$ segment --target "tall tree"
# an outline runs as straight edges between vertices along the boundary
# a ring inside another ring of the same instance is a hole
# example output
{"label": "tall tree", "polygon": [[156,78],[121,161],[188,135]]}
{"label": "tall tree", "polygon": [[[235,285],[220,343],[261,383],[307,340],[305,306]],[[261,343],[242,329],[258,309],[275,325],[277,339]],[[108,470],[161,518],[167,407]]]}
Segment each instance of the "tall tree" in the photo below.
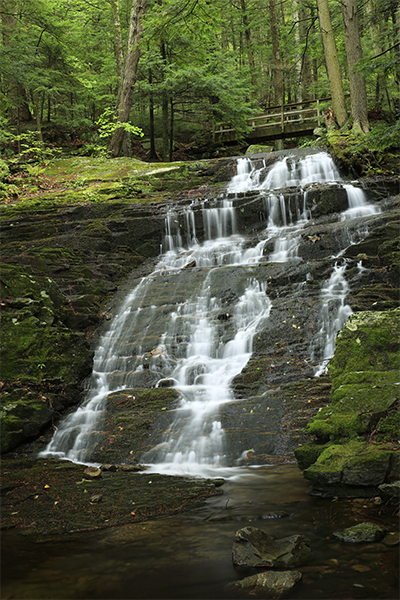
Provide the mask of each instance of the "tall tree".
{"label": "tall tree", "polygon": [[328,0],[317,0],[320,26],[322,37],[326,65],[331,93],[334,113],[340,128],[346,123],[348,116],[346,108],[340,67],[328,4]]}
{"label": "tall tree", "polygon": [[114,52],[116,61],[117,71],[119,82],[121,81],[123,65],[124,63],[124,52],[122,38],[122,32],[120,18],[120,0],[110,0],[111,7],[112,11],[113,21],[114,43]]}
{"label": "tall tree", "polygon": [[[284,105],[284,93],[282,73],[282,65],[280,49],[278,23],[276,5],[276,0],[270,0],[269,4],[270,16],[270,22],[272,43],[273,59],[273,80],[275,92],[275,101],[276,105]],[[283,140],[276,140],[275,145],[275,149],[278,150],[283,149]]]}
{"label": "tall tree", "polygon": [[369,133],[366,84],[364,76],[357,71],[357,63],[362,60],[363,56],[359,30],[356,0],[342,0],[342,9],[344,29],[344,35],[349,75],[351,103],[351,112],[353,120],[353,131],[359,133]]}
{"label": "tall tree", "polygon": [[[120,122],[125,123],[129,122],[129,117],[133,102],[133,94],[137,76],[138,65],[140,56],[140,49],[139,44],[143,30],[142,21],[147,9],[147,0],[133,0],[130,16],[130,23],[127,47],[122,78],[116,112],[117,118]],[[115,130],[110,141],[110,150],[113,157],[119,156],[125,135],[125,131],[122,127]]]}

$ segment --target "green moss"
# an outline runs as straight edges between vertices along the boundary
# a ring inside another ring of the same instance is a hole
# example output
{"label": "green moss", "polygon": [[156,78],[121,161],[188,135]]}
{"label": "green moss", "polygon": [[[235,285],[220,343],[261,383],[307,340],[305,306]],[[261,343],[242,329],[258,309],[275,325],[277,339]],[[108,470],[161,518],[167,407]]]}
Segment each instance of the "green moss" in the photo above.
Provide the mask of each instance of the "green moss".
{"label": "green moss", "polygon": [[81,235],[90,236],[88,237],[110,238],[112,237],[112,233],[109,228],[108,228],[98,220],[93,220],[88,223]]}
{"label": "green moss", "polygon": [[306,428],[306,432],[310,435],[316,436],[320,440],[324,442],[336,440],[353,438],[355,436],[362,435],[368,431],[370,421],[369,416],[354,414],[350,413],[346,414],[341,414],[333,413],[329,407],[322,410]]}
{"label": "green moss", "polygon": [[315,463],[310,466],[304,473],[305,477],[317,484],[327,484],[340,483],[346,485],[354,485],[377,486],[391,479],[390,465],[396,454],[396,448],[389,444],[383,445],[374,445],[363,442],[352,441],[341,445],[331,445],[322,452]]}
{"label": "green moss", "polygon": [[391,441],[389,440],[397,441],[399,437],[400,425],[400,415],[398,407],[389,413],[387,417],[381,419],[377,425],[376,429],[378,433],[378,439],[381,441]]}
{"label": "green moss", "polygon": [[309,442],[295,449],[294,453],[300,469],[302,470],[306,469],[313,464],[327,447],[327,444],[317,444],[314,442]]}
{"label": "green moss", "polygon": [[1,427],[1,452],[4,453],[12,449],[27,438],[31,438],[38,435],[45,425],[47,425],[53,416],[54,412],[46,401],[46,398],[39,394],[30,392],[23,388],[16,388],[10,393],[3,393],[1,397],[0,423]]}
{"label": "green moss", "polygon": [[329,365],[329,374],[332,378],[334,390],[342,384],[343,376],[349,372],[382,371],[398,371],[400,367],[400,308],[381,312],[359,312],[350,316],[343,330],[338,333],[335,354]]}

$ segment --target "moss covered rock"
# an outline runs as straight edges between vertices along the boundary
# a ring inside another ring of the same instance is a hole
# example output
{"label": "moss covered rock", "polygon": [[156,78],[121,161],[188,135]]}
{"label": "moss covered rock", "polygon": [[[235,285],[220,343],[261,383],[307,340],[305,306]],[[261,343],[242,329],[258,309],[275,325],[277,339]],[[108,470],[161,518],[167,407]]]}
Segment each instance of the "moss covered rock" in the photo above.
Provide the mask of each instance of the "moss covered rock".
{"label": "moss covered rock", "polygon": [[[2,387],[0,420],[2,433],[1,440],[1,452],[7,452],[27,440],[37,437],[46,426],[50,424],[55,414],[70,404],[76,403],[80,398],[74,386],[90,373],[92,352],[84,333],[71,330],[66,327],[60,318],[66,298],[52,278],[33,275],[29,269],[13,265],[3,265],[1,275],[2,311],[1,315],[2,343],[1,347]],[[66,392],[67,387],[75,397],[68,400]]]}
{"label": "moss covered rock", "polygon": [[323,407],[305,429],[315,440],[299,448],[295,452],[300,468],[305,469],[304,476],[314,482],[313,493],[319,495],[369,495],[376,492],[378,486],[397,477],[394,473],[399,460],[399,451],[397,446],[399,417],[398,406],[400,393],[399,384],[399,351],[400,309],[385,311],[365,311],[351,315],[344,328],[337,336],[335,354],[329,365],[329,373],[332,379],[332,393],[330,405]]}
{"label": "moss covered rock", "polygon": [[344,444],[332,444],[325,448],[316,461],[304,471],[304,476],[315,484],[311,494],[328,497],[345,496],[349,497],[358,496],[369,496],[378,495],[378,486],[386,482],[394,481],[398,478],[399,458],[397,446],[393,444],[372,444],[362,441],[351,441]]}

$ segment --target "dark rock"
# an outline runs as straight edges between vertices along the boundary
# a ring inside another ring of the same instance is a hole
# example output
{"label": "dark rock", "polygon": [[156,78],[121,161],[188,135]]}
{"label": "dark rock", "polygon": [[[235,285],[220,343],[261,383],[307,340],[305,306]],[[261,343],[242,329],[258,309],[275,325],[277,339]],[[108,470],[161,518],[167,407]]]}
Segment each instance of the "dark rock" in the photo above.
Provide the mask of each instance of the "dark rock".
{"label": "dark rock", "polygon": [[259,573],[231,583],[224,588],[225,592],[243,597],[243,595],[254,597],[259,595],[263,598],[277,599],[286,597],[290,592],[302,579],[302,573],[295,571],[270,571]]}
{"label": "dark rock", "polygon": [[385,534],[385,529],[381,526],[373,524],[368,522],[364,522],[340,531],[336,531],[332,533],[333,537],[347,543],[358,543],[373,542],[381,540]]}
{"label": "dark rock", "polygon": [[378,487],[380,494],[385,502],[392,505],[398,505],[400,501],[400,481],[393,481],[392,483],[388,483],[382,484]]}
{"label": "dark rock", "polygon": [[386,545],[387,546],[392,547],[396,546],[400,544],[400,535],[399,531],[395,531],[397,532],[388,532],[382,540],[382,543]]}
{"label": "dark rock", "polygon": [[246,527],[236,532],[232,550],[232,557],[234,565],[249,567],[272,567],[285,568],[298,566],[307,562],[311,555],[311,551],[308,540],[305,536],[299,535],[295,535],[280,539],[268,534],[261,530],[253,527]]}

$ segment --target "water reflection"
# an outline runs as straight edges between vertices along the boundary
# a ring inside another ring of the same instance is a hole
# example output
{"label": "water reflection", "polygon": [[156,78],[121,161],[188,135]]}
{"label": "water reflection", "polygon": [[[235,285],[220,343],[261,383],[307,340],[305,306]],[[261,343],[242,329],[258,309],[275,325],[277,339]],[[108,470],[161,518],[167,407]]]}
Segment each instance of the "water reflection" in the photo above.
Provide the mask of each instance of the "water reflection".
{"label": "water reflection", "polygon": [[[225,584],[251,573],[234,569],[231,558],[232,541],[236,531],[246,525],[258,527],[279,538],[295,534],[304,534],[310,539],[313,555],[312,563],[298,569],[303,573],[302,584],[292,592],[291,598],[302,600],[345,598],[380,599],[397,599],[398,548],[391,548],[381,543],[347,545],[330,538],[332,531],[366,519],[374,520],[365,500],[331,502],[307,496],[308,484],[294,464],[253,469],[241,468],[241,477],[233,474],[223,487],[224,494],[210,500],[203,506],[191,512],[147,522],[116,527],[100,531],[42,537],[27,536],[17,530],[3,532],[3,576],[2,599],[116,599],[223,599]],[[394,518],[382,515],[380,519],[388,528],[396,526]],[[272,518],[271,513],[287,513],[287,518]]]}

